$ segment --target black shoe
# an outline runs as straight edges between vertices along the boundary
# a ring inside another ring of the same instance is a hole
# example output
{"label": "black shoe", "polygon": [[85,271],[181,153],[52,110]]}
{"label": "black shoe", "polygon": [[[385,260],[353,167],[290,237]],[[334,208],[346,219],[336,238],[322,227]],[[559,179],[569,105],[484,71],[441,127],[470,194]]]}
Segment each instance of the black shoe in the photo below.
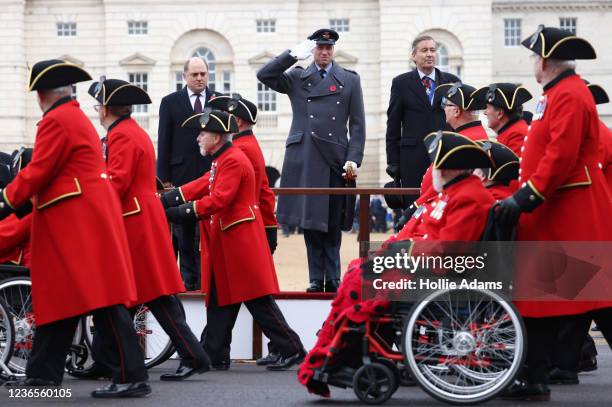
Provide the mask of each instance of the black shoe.
{"label": "black shoe", "polygon": [[93,398],[116,398],[139,397],[145,396],[151,393],[151,388],[147,382],[134,382],[130,383],[119,384],[113,383],[100,389],[94,390],[91,394]]}
{"label": "black shoe", "polygon": [[309,293],[324,292],[324,288],[323,281],[321,280],[314,280],[310,282],[310,286],[305,291]]}
{"label": "black shoe", "polygon": [[212,369],[220,371],[226,371],[230,369],[230,360],[222,360],[224,361],[214,362],[212,364]]}
{"label": "black shoe", "polygon": [[325,283],[325,292],[336,293],[338,289],[339,285],[339,280],[327,280]]}
{"label": "black shoe", "polygon": [[69,369],[68,374],[78,379],[91,380],[102,379],[108,379],[112,378],[112,372],[100,365],[95,362],[92,366],[86,369]]}
{"label": "black shoe", "polygon": [[598,369],[597,360],[596,356],[584,360],[580,360],[578,370],[580,372],[584,372],[593,371]]}
{"label": "black shoe", "polygon": [[267,356],[260,358],[256,360],[256,364],[260,366],[266,366],[272,364],[276,364],[280,360],[281,356],[279,353],[275,353],[271,352]]}
{"label": "black shoe", "polygon": [[10,387],[38,387],[57,386],[61,386],[61,383],[50,380],[43,379],[37,378],[32,378],[29,377],[21,379],[7,382],[6,381],[5,386]]}
{"label": "black shoe", "polygon": [[550,384],[562,384],[564,385],[579,384],[578,374],[576,372],[568,370],[564,370],[557,368],[552,368],[549,375],[550,377]]}
{"label": "black shoe", "polygon": [[174,373],[168,373],[160,375],[160,380],[165,381],[181,381],[186,379],[195,374],[199,374],[204,373],[210,370],[209,366],[198,368],[194,368],[186,366],[179,366]]}
{"label": "black shoe", "polygon": [[531,384],[521,381],[516,381],[501,393],[500,397],[505,400],[524,401],[550,401],[550,390],[547,384]]}
{"label": "black shoe", "polygon": [[266,369],[272,371],[281,371],[286,370],[290,368],[295,365],[299,364],[303,361],[306,354],[305,350],[302,350],[294,354],[286,357],[281,357],[276,363],[272,364],[266,366]]}

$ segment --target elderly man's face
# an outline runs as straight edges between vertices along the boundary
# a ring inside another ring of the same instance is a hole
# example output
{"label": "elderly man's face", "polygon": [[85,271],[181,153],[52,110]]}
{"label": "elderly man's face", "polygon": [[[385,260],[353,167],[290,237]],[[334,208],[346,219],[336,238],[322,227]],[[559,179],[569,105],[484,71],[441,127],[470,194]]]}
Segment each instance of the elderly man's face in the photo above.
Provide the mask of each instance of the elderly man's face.
{"label": "elderly man's face", "polygon": [[201,131],[198,136],[197,140],[200,150],[200,154],[203,156],[213,154],[220,143],[221,137],[219,134],[211,132],[205,131]]}
{"label": "elderly man's face", "polygon": [[436,56],[436,45],[435,41],[431,40],[423,40],[418,43],[416,48],[412,54],[413,59],[418,69],[425,72],[429,72],[434,69]]}
{"label": "elderly man's face", "polygon": [[501,127],[501,121],[503,118],[503,111],[504,110],[490,104],[487,104],[484,114],[487,118],[488,123],[488,127],[496,131]]}
{"label": "elderly man's face", "polygon": [[319,44],[314,48],[313,52],[314,60],[317,65],[322,68],[326,68],[331,62],[333,58],[334,49],[334,45],[324,44]]}
{"label": "elderly man's face", "polygon": [[207,85],[208,81],[208,70],[204,62],[201,58],[195,57],[190,59],[187,71],[183,73],[183,77],[187,86],[191,91],[195,93],[199,93],[203,92]]}

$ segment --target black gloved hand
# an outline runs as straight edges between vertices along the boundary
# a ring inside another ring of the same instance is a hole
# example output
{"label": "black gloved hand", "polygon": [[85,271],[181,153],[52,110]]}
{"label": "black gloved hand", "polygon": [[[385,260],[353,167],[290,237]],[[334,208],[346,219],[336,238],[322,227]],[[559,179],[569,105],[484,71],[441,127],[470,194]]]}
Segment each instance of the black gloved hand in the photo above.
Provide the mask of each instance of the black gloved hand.
{"label": "black gloved hand", "polygon": [[497,209],[495,213],[495,220],[501,225],[510,227],[516,225],[519,217],[522,211],[520,206],[513,195],[504,200],[500,201]]}
{"label": "black gloved hand", "polygon": [[193,202],[189,202],[179,206],[171,207],[166,210],[166,216],[169,221],[176,224],[180,224],[185,223],[190,221],[193,222],[197,220],[197,216],[195,211]]}
{"label": "black gloved hand", "polygon": [[394,178],[394,179],[400,175],[400,169],[398,164],[389,164],[386,169],[387,174],[392,178]]}
{"label": "black gloved hand", "polygon": [[185,202],[180,192],[180,188],[176,188],[172,190],[161,195],[160,199],[165,210],[166,209],[184,204]]}
{"label": "black gloved hand", "polygon": [[8,203],[5,199],[4,196],[4,190],[0,189],[0,220],[1,220],[7,217],[14,212],[14,210]]}
{"label": "black gloved hand", "polygon": [[403,210],[402,215],[399,217],[398,222],[398,230],[401,230],[408,222],[412,216],[416,211],[419,207],[414,203],[412,203],[407,209]]}
{"label": "black gloved hand", "polygon": [[277,233],[278,229],[276,227],[272,228],[265,228],[267,240],[268,242],[271,254],[275,254],[274,253],[277,247]]}

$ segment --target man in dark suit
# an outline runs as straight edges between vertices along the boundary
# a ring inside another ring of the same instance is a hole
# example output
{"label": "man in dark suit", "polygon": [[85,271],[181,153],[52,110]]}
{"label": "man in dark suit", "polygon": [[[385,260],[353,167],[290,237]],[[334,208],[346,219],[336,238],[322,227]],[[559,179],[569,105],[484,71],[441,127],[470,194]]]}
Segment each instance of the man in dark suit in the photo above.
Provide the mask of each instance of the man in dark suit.
{"label": "man in dark suit", "polygon": [[[448,129],[445,119],[445,114],[440,105],[440,96],[435,94],[435,88],[442,84],[459,81],[457,77],[451,74],[443,72],[435,68],[436,41],[430,36],[419,36],[412,42],[412,58],[416,66],[414,70],[393,78],[389,105],[387,113],[388,117],[386,134],[387,172],[390,176],[401,181],[401,186],[407,188],[419,188],[423,176],[430,163],[423,140],[426,135],[434,131]],[[405,196],[403,204],[407,208],[414,199]]]}
{"label": "man in dark suit", "polygon": [[[206,61],[198,57],[191,57],[184,65],[183,77],[186,84],[184,88],[168,95],[161,100],[159,115],[158,146],[157,174],[166,187],[180,186],[201,176],[211,168],[211,158],[202,156],[199,152],[197,141],[198,132],[180,125],[195,113],[201,113],[209,101],[211,96],[220,94],[208,89],[208,67]],[[199,234],[195,222],[173,225],[173,232],[177,240],[180,263],[180,271],[187,290],[199,290]]]}

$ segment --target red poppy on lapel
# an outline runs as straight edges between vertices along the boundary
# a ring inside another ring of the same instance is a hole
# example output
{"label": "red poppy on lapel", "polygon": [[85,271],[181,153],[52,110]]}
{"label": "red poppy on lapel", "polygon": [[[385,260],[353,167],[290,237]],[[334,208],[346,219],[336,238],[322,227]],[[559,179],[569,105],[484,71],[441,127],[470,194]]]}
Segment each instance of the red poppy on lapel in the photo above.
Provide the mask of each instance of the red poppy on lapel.
{"label": "red poppy on lapel", "polygon": [[336,85],[331,85],[329,89],[329,90],[333,92],[337,90],[337,89]]}

